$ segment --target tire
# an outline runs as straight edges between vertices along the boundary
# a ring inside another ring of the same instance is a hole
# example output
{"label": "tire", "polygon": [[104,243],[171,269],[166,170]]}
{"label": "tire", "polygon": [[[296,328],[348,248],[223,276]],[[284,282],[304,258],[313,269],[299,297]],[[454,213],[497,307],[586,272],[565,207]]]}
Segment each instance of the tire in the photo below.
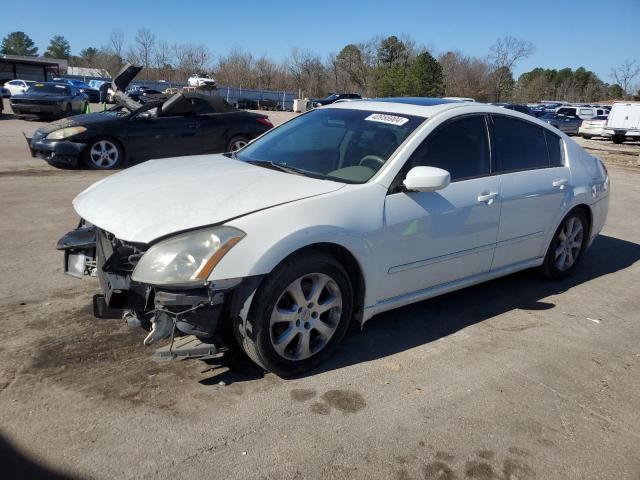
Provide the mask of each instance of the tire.
{"label": "tire", "polygon": [[625,137],[624,136],[614,135],[612,138],[613,143],[616,144],[620,144],[624,143],[625,139]]}
{"label": "tire", "polygon": [[593,137],[590,135],[583,135],[581,136],[585,139],[590,139]]}
{"label": "tire", "polygon": [[228,142],[226,151],[229,152],[236,151],[243,147],[247,145],[250,140],[247,136],[243,135],[239,135],[231,138],[232,139]]}
{"label": "tire", "polygon": [[284,261],[267,276],[257,290],[245,322],[236,326],[236,333],[245,352],[254,362],[263,368],[285,378],[311,370],[332,355],[346,332],[353,312],[353,289],[347,272],[333,257],[319,252],[308,252],[303,255],[296,255]]}
{"label": "tire", "polygon": [[546,277],[555,280],[563,279],[571,274],[575,269],[581,259],[587,244],[589,233],[589,222],[586,214],[581,209],[574,209],[565,216],[556,231],[547,251],[544,262],[542,266],[542,271]]}
{"label": "tire", "polygon": [[113,139],[106,137],[100,137],[91,141],[83,152],[83,162],[88,168],[96,170],[109,170],[117,168],[124,162],[124,152],[119,142]]}

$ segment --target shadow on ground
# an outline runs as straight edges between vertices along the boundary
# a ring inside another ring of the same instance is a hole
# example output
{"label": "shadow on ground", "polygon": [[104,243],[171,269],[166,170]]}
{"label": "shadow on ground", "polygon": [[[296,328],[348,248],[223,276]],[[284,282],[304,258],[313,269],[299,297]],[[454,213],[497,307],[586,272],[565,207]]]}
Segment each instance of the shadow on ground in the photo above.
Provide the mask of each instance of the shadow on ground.
{"label": "shadow on ground", "polygon": [[43,466],[20,451],[9,442],[4,436],[0,434],[0,478],[7,480],[23,480],[27,479],[50,480],[73,480],[75,477],[60,473]]}
{"label": "shadow on ground", "polygon": [[[562,281],[549,281],[534,270],[525,271],[377,315],[367,322],[361,332],[358,325],[353,325],[336,354],[317,369],[307,375],[311,375],[385,357],[443,338],[467,327],[515,309],[528,310],[545,310],[555,308],[554,304],[543,301],[547,297],[558,294],[602,276],[628,268],[640,259],[640,245],[605,235],[599,235],[573,274]],[[210,386],[221,381],[228,383],[256,380],[262,374],[246,360],[235,357],[219,360],[229,369],[216,374],[201,382]]]}

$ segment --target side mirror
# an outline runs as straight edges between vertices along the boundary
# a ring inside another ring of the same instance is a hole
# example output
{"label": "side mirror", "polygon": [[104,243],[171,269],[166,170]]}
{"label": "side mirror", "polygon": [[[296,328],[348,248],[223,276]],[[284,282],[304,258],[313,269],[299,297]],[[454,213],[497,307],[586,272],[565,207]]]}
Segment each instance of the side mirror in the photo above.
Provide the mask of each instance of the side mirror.
{"label": "side mirror", "polygon": [[449,185],[450,181],[450,175],[448,171],[436,167],[418,166],[411,169],[407,174],[403,182],[404,186],[410,191],[429,192],[440,190]]}

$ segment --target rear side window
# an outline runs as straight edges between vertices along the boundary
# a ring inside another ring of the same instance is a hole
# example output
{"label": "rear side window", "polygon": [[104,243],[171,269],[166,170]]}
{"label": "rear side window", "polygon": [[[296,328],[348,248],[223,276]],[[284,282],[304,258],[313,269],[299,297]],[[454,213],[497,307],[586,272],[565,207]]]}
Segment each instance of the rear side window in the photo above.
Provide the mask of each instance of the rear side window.
{"label": "rear side window", "polygon": [[549,167],[549,160],[544,129],[525,121],[501,116],[493,116],[494,134],[496,147],[498,170],[504,172]]}
{"label": "rear side window", "polygon": [[552,133],[547,130],[544,131],[546,141],[550,167],[558,167],[564,165],[563,157],[562,140],[556,135]]}
{"label": "rear side window", "polygon": [[434,132],[422,143],[414,153],[409,161],[410,166],[429,166],[441,168],[449,172],[453,181],[490,174],[490,158],[486,124],[484,116],[472,116],[452,121]]}

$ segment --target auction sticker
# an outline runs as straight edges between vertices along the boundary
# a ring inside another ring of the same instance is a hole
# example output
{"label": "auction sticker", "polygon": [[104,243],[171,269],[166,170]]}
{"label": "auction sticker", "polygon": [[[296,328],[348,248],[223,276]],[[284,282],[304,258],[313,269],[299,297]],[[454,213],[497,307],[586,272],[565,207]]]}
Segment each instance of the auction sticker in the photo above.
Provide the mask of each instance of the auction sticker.
{"label": "auction sticker", "polygon": [[374,113],[365,118],[365,120],[378,122],[400,126],[403,125],[409,121],[409,118],[392,115],[379,113]]}

